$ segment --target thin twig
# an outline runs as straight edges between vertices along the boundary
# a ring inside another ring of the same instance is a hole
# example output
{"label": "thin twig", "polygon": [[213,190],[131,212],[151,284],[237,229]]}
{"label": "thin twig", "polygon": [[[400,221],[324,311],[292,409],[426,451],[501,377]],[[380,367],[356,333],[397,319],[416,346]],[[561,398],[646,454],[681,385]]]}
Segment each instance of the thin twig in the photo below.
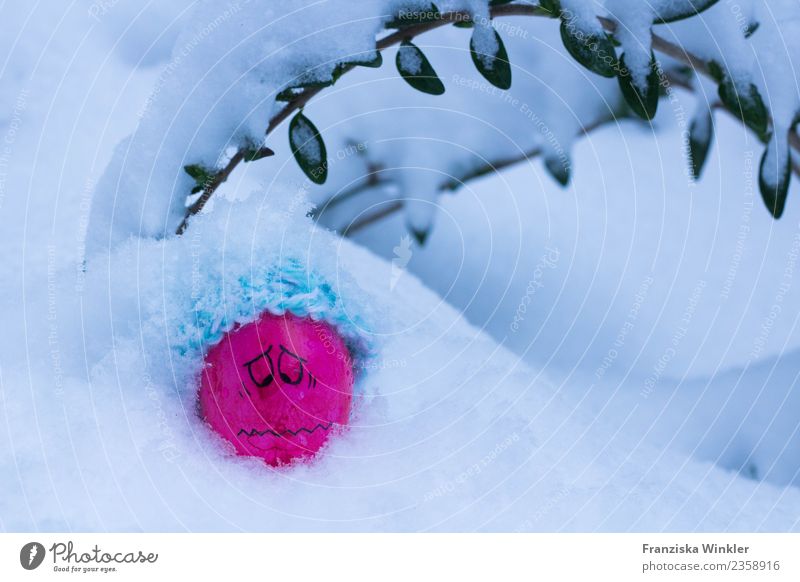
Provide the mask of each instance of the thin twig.
{"label": "thin twig", "polygon": [[[456,22],[462,22],[470,20],[470,14],[463,12],[452,12],[442,14],[440,19],[408,26],[401,29],[377,41],[375,50],[382,51],[389,47],[434,29]],[[180,236],[185,230],[191,216],[200,212],[213,194],[228,177],[244,158],[244,153],[240,149],[216,175],[214,179],[204,186],[203,193],[192,205],[187,208],[186,213],[176,232]],[[289,101],[276,115],[271,118],[264,135],[268,135],[293,113],[303,107],[325,87],[306,87]],[[552,16],[549,12],[537,6],[515,5],[494,6],[491,10],[491,17],[502,16],[525,15],[532,16]],[[343,69],[343,74],[353,69],[356,65],[348,65]]]}
{"label": "thin twig", "polygon": [[[386,36],[376,42],[376,50],[380,51],[406,40],[448,24],[469,21],[470,15],[464,12],[448,12],[440,15],[439,19],[408,26]],[[244,152],[240,149],[215,176],[215,179],[204,185],[203,194],[191,205],[187,208],[186,213],[176,232],[182,235],[191,216],[200,212],[213,194],[228,177],[244,158]],[[707,63],[702,59],[658,35],[652,33],[652,46],[654,50],[671,57],[687,65],[706,76],[711,76]],[[271,119],[265,132],[267,136],[293,113],[303,107],[325,87],[307,87],[296,95]],[[552,17],[556,16],[540,6],[519,4],[514,3],[490,7],[490,18],[505,16],[528,16]],[[616,30],[616,22],[607,18],[599,17],[600,22],[610,33]],[[790,132],[790,143],[793,149],[800,152],[800,140],[795,132]],[[352,64],[345,66],[343,74],[356,67]],[[796,173],[800,172],[800,168],[794,167]]]}

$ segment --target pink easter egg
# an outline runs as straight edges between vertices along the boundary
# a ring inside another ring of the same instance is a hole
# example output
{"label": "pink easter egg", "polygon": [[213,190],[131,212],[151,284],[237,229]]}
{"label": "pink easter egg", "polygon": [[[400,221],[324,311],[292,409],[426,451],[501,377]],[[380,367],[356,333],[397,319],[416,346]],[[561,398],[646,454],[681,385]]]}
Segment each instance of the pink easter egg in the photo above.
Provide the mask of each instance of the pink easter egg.
{"label": "pink easter egg", "polygon": [[348,424],[353,396],[353,364],[348,348],[333,327],[326,323],[288,314],[280,316],[265,312],[254,322],[233,329],[208,351],[205,357],[199,396],[201,414],[210,426],[224,438],[231,442],[238,454],[261,457],[270,465],[285,464],[299,458],[314,456],[334,430]]}

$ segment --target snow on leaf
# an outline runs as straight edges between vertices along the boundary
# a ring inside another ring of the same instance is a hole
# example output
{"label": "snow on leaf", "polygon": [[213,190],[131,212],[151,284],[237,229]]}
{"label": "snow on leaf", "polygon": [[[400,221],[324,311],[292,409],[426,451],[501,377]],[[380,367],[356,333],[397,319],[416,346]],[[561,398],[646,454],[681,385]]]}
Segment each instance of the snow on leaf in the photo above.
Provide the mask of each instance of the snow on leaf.
{"label": "snow on leaf", "polygon": [[618,75],[619,86],[627,103],[633,111],[640,117],[647,120],[652,120],[656,114],[659,96],[659,76],[655,56],[651,54],[651,63],[644,88],[640,86],[634,79],[631,72],[626,65],[625,59],[627,55],[623,55],[620,59],[620,69]]}
{"label": "snow on leaf", "polygon": [[602,76],[611,78],[615,76],[618,67],[615,49],[611,41],[601,27],[595,25],[596,21],[588,26],[570,11],[563,10],[560,31],[562,40],[570,55],[579,63],[588,69]]}
{"label": "snow on leaf", "polygon": [[790,156],[787,131],[776,129],[769,141],[761,160],[759,172],[759,186],[762,197],[767,208],[775,219],[780,218],[784,210],[791,176],[790,165],[791,160]]}
{"label": "snow on leaf", "polygon": [[300,167],[309,179],[318,184],[323,184],[327,177],[327,157],[325,145],[317,129],[313,124],[301,111],[290,122],[289,133],[290,145],[294,156]]}
{"label": "snow on leaf", "polygon": [[434,95],[442,95],[445,91],[445,87],[428,60],[420,49],[409,40],[404,40],[397,51],[396,64],[397,68],[403,78],[414,88],[422,92]]}
{"label": "snow on leaf", "polygon": [[484,78],[498,88],[506,90],[511,87],[511,69],[506,49],[499,34],[491,27],[476,27],[470,41],[470,51],[473,62],[478,70]]}
{"label": "snow on leaf", "polygon": [[727,74],[720,83],[718,91],[720,99],[732,113],[739,117],[752,129],[762,137],[767,131],[769,115],[766,107],[757,87],[752,83],[737,83]]}

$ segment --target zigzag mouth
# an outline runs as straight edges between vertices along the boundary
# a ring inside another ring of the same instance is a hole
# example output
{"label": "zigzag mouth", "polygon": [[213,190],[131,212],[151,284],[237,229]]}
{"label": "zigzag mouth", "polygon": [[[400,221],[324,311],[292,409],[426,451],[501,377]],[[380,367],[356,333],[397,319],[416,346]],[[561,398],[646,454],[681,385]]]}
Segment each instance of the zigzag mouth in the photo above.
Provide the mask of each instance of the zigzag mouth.
{"label": "zigzag mouth", "polygon": [[335,423],[332,421],[326,424],[324,423],[319,423],[311,429],[303,427],[295,431],[289,429],[282,431],[275,431],[271,429],[266,429],[262,431],[255,429],[248,431],[242,428],[236,435],[249,437],[260,436],[272,436],[277,437],[296,436],[299,434],[304,432],[310,434],[319,429],[326,431],[330,430]]}

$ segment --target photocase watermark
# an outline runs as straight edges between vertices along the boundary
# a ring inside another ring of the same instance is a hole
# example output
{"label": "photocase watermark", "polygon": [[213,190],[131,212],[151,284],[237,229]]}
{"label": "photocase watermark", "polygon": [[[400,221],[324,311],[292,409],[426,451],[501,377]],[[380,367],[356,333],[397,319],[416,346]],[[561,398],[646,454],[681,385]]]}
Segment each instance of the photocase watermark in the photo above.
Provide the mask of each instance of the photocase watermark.
{"label": "photocase watermark", "polygon": [[408,366],[408,363],[406,359],[389,358],[389,359],[370,360],[359,363],[358,368],[362,370],[371,371],[386,369],[393,369],[404,368]]}
{"label": "photocase watermark", "polygon": [[653,275],[648,275],[641,283],[634,297],[634,301],[626,316],[626,318],[619,330],[612,346],[603,358],[601,363],[595,371],[595,377],[599,379],[603,377],[607,371],[617,359],[619,355],[619,350],[623,348],[626,342],[628,335],[633,329],[638,318],[642,306],[654,281]]}
{"label": "photocase watermark", "polygon": [[678,348],[688,332],[696,311],[698,304],[707,285],[706,281],[701,279],[694,287],[685,307],[681,318],[668,346],[655,364],[651,373],[645,380],[640,395],[646,399],[651,395],[667,367],[677,354]]}
{"label": "photocase watermark", "polygon": [[406,269],[413,255],[411,237],[407,234],[402,236],[398,245],[393,248],[394,256],[391,261],[390,288],[393,291]]}
{"label": "photocase watermark", "polygon": [[368,141],[362,141],[360,142],[350,142],[344,147],[337,150],[333,155],[329,155],[319,166],[310,170],[311,175],[316,178],[321,175],[338,162],[346,159],[355,154],[363,154],[367,149]]}
{"label": "photocase watermark", "polygon": [[[494,20],[484,15],[458,11],[458,12],[447,13],[448,21],[455,24],[460,23],[470,23],[477,26],[490,26],[499,32],[503,32],[506,37],[519,37],[525,39],[529,38],[529,31],[521,26],[503,21]],[[423,10],[419,9],[401,9],[397,15],[397,20],[409,22],[433,21],[442,20],[445,14],[438,10],[430,9]]]}
{"label": "photocase watermark", "polygon": [[22,89],[17,96],[0,149],[0,207],[1,209],[5,198],[8,175],[8,170],[13,150],[22,121],[22,115],[27,107],[27,101],[29,93],[29,89]]}
{"label": "photocase watermark", "polygon": [[182,455],[176,444],[172,427],[172,421],[167,416],[163,408],[161,397],[155,387],[149,374],[145,373],[143,377],[143,383],[145,392],[155,409],[155,416],[162,439],[158,446],[159,451],[165,460],[171,463]]}
{"label": "photocase watermark", "polygon": [[452,479],[445,482],[434,489],[425,493],[423,501],[428,502],[453,492],[472,478],[480,474],[493,463],[495,460],[520,439],[519,435],[515,432],[510,435],[500,442],[488,453],[479,460],[471,465]]}
{"label": "photocase watermark", "polygon": [[527,284],[525,293],[521,299],[510,326],[511,331],[515,333],[519,330],[519,325],[524,319],[528,308],[538,290],[544,288],[543,278],[547,269],[555,269],[560,259],[560,252],[557,247],[553,248],[546,246],[545,253],[541,256],[534,269],[532,277]]}
{"label": "photocase watermark", "polygon": [[747,19],[744,14],[741,6],[734,0],[726,0],[726,4],[734,18],[742,34],[746,36],[753,32],[752,22]]}
{"label": "photocase watermark", "polygon": [[570,156],[556,134],[548,123],[539,115],[535,112],[532,106],[516,97],[512,94],[480,79],[453,74],[452,79],[453,84],[486,94],[498,99],[503,104],[513,108],[531,122],[547,147],[546,159],[559,165],[558,171],[568,174],[571,168]]}
{"label": "photocase watermark", "polygon": [[47,245],[47,268],[46,272],[47,286],[47,310],[48,332],[47,340],[48,346],[48,351],[53,373],[53,391],[56,396],[64,395],[63,382],[63,371],[58,329],[57,294],[57,262],[55,245]]}
{"label": "photocase watermark", "polygon": [[95,0],[88,8],[87,12],[89,16],[99,22],[103,16],[109,12],[115,6],[119,3],[119,0]]}
{"label": "photocase watermark", "polygon": [[597,59],[603,61],[609,69],[614,71],[618,74],[622,71],[619,62],[614,53],[609,54],[597,44],[597,37],[606,33],[600,27],[592,34],[587,34],[587,30],[577,25],[582,21],[574,12],[567,8],[561,7],[561,19],[570,36],[575,40],[589,49],[596,55]]}
{"label": "photocase watermark", "polygon": [[731,258],[727,274],[720,293],[720,299],[728,299],[739,269],[744,253],[746,243],[751,231],[751,220],[754,204],[754,184],[753,163],[754,153],[751,149],[745,152],[744,165],[744,199],[742,212],[733,254]]}
{"label": "photocase watermark", "polygon": [[554,508],[570,496],[572,492],[572,487],[568,486],[564,486],[551,495],[540,505],[532,516],[521,523],[514,529],[513,533],[522,533],[531,531],[536,523],[540,521],[545,516]]}
{"label": "photocase watermark", "polygon": [[[217,16],[198,31],[186,42],[175,50],[172,58],[162,71],[156,82],[153,90],[138,113],[139,118],[143,117],[160,94],[168,80],[197,47],[227,21],[241,11],[243,5],[248,4],[249,0],[230,2],[226,4],[224,9]],[[116,0],[108,0],[111,4],[103,13],[112,7]]]}
{"label": "photocase watermark", "polygon": [[20,553],[20,565],[26,570],[34,570],[40,566],[44,560],[46,553],[44,546],[38,542],[29,542],[22,547]]}
{"label": "photocase watermark", "polygon": [[754,341],[753,347],[749,355],[751,360],[755,360],[763,353],[776,321],[781,315],[783,311],[785,298],[791,289],[800,252],[800,231],[793,237],[791,246],[787,252],[785,264],[777,291],[767,315],[763,318],[759,334]]}
{"label": "photocase watermark", "polygon": [[[76,235],[77,257],[85,257],[86,253],[86,242],[90,217],[92,194],[96,186],[96,181],[91,178],[87,178],[81,193],[79,204],[78,230]],[[85,264],[82,260],[78,260],[75,266],[75,293],[82,293],[84,289],[86,274]]]}
{"label": "photocase watermark", "polygon": [[23,545],[20,551],[20,565],[26,570],[34,570],[42,565],[49,554],[52,559],[52,571],[56,572],[77,574],[100,573],[113,573],[121,570],[120,565],[143,565],[156,563],[159,557],[158,553],[139,550],[133,551],[119,551],[113,550],[107,551],[96,544],[88,549],[77,549],[72,540],[65,542],[57,542],[52,544],[48,550],[40,542],[30,542]]}
{"label": "photocase watermark", "polygon": [[190,241],[191,269],[191,286],[190,297],[193,301],[199,299],[203,294],[203,282],[207,279],[201,268],[201,258],[203,246],[202,243],[202,230],[201,225],[197,224],[192,227],[192,235]]}

